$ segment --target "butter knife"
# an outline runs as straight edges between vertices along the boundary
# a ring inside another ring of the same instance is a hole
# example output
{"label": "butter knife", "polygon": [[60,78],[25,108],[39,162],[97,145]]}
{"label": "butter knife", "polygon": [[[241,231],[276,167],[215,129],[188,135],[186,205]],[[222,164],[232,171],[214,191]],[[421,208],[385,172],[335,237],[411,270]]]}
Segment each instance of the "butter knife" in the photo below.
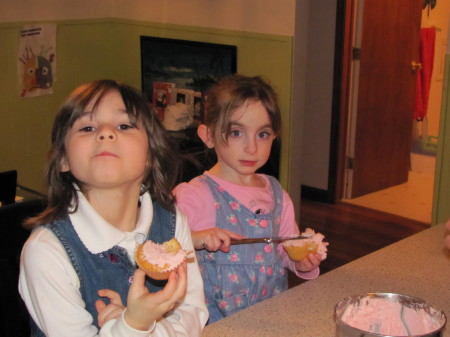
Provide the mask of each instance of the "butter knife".
{"label": "butter knife", "polygon": [[298,235],[300,236],[288,237],[271,237],[255,238],[233,239],[230,241],[230,245],[246,244],[257,243],[279,243],[290,240],[309,239],[313,236],[303,235]]}

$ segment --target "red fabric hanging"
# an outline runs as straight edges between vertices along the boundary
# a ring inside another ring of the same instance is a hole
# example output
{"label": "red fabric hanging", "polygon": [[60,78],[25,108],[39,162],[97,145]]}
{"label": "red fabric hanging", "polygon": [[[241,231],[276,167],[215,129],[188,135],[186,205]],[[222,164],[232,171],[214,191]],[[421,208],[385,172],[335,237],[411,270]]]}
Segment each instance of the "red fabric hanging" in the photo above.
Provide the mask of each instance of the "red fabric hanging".
{"label": "red fabric hanging", "polygon": [[436,33],[434,28],[422,28],[421,31],[419,62],[422,64],[422,68],[417,71],[416,84],[416,90],[415,103],[414,118],[419,121],[423,119],[427,112],[429,98],[429,94],[433,69],[435,45],[435,41]]}

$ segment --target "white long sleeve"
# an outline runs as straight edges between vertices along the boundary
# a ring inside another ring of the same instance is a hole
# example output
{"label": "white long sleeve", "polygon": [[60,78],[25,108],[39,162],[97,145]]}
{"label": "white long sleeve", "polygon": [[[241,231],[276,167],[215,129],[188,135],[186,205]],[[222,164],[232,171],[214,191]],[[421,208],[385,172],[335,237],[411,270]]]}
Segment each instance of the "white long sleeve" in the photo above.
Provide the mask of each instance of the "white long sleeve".
{"label": "white long sleeve", "polygon": [[[21,259],[21,270],[19,280],[19,290],[30,314],[41,330],[49,337],[56,336],[60,337],[67,336],[129,336],[133,337],[150,336],[200,336],[203,327],[206,323],[208,315],[204,300],[202,281],[196,261],[188,263],[187,272],[188,281],[185,298],[176,309],[157,322],[156,327],[150,331],[138,331],[128,326],[121,317],[106,322],[99,331],[92,323],[92,317],[89,312],[84,309],[84,303],[79,290],[80,285],[78,277],[62,245],[50,230],[40,227],[33,232],[23,248]],[[106,240],[117,239],[118,234],[116,228],[102,238],[104,239],[89,240],[85,238],[99,230],[97,224],[91,229],[93,213],[86,204],[87,200],[80,200],[80,206],[77,214],[71,219],[78,234],[88,248],[94,250],[99,247],[89,247],[86,241],[91,242],[102,241],[98,246],[104,245]],[[149,195],[142,204],[141,217],[134,233],[122,233],[119,245],[127,249],[130,257],[134,257],[135,239],[136,232],[148,232],[150,221],[153,214]],[[189,229],[185,217],[177,210],[176,229],[175,236],[185,250],[194,251]],[[111,241],[111,247],[118,243]],[[104,224],[99,224],[101,230]]]}

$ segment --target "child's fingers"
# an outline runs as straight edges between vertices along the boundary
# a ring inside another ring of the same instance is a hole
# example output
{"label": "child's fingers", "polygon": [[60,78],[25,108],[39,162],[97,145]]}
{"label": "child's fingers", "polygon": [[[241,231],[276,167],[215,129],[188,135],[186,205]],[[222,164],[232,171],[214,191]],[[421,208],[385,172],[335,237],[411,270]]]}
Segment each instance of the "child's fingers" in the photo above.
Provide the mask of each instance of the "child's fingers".
{"label": "child's fingers", "polygon": [[223,242],[215,235],[207,235],[202,241],[201,245],[201,249],[205,249],[209,251],[215,251],[219,250]]}
{"label": "child's fingers", "polygon": [[154,294],[158,302],[165,307],[164,311],[166,312],[172,310],[176,303],[182,299],[185,295],[186,289],[186,272],[184,264],[180,266],[176,271],[172,271],[170,275],[167,283],[164,289]]}
{"label": "child's fingers", "polygon": [[104,319],[102,315],[103,314],[106,307],[106,304],[100,299],[95,302],[95,306],[98,313],[98,321],[99,327],[103,327],[102,326],[104,323]]}
{"label": "child's fingers", "polygon": [[107,305],[101,300],[100,299],[95,302],[95,306],[98,313],[98,317],[97,318],[99,326],[100,327],[102,327],[105,322],[111,319],[113,319],[119,317],[124,309],[124,307],[120,305],[112,304],[111,303]]}
{"label": "child's fingers", "polygon": [[103,301],[99,299],[100,300],[96,300],[95,305],[96,309],[99,314],[106,308],[106,304]]}
{"label": "child's fingers", "polygon": [[98,291],[99,296],[108,298],[109,299],[111,304],[123,306],[122,301],[120,295],[116,292],[112,290],[108,289],[102,289]]}
{"label": "child's fingers", "polygon": [[235,239],[241,239],[245,237],[235,232],[224,229],[221,230],[224,231],[230,238]]}
{"label": "child's fingers", "polygon": [[302,272],[306,272],[310,271],[319,266],[321,261],[320,259],[320,255],[318,254],[309,254],[308,256],[300,261],[295,261],[295,266],[297,270]]}
{"label": "child's fingers", "polygon": [[138,268],[135,272],[133,276],[133,281],[129,289],[128,294],[127,300],[128,304],[126,305],[130,306],[130,302],[132,304],[139,300],[140,297],[144,296],[149,292],[145,285],[145,279],[146,273],[142,270]]}
{"label": "child's fingers", "polygon": [[305,272],[311,271],[313,268],[312,266],[307,259],[303,259],[303,260],[296,262],[296,268],[298,271]]}
{"label": "child's fingers", "polygon": [[133,281],[130,287],[130,292],[136,293],[137,294],[141,294],[144,290],[144,293],[146,289],[145,284],[145,279],[146,273],[142,270],[138,268],[135,272],[133,277]]}
{"label": "child's fingers", "polygon": [[233,239],[238,240],[243,238],[245,237],[239,234],[228,230],[223,229],[219,229],[217,235],[221,241],[221,245],[219,249],[224,252],[229,252],[231,240]]}
{"label": "child's fingers", "polygon": [[210,236],[205,240],[207,244],[207,249],[210,251],[215,251],[220,250],[225,252],[229,252],[230,243],[231,239],[240,239],[244,237],[234,232],[218,228],[210,229]]}
{"label": "child's fingers", "polygon": [[237,233],[223,229],[217,228],[211,228],[205,230],[192,232],[192,237],[195,249],[206,249],[209,251],[216,251],[220,249],[225,252],[229,252],[230,240],[233,239],[240,239],[244,237]]}
{"label": "child's fingers", "polygon": [[187,266],[186,262],[179,266],[178,269],[178,279],[177,286],[175,292],[176,301],[180,301],[184,297],[186,293],[187,281]]}
{"label": "child's fingers", "polygon": [[309,260],[313,267],[315,267],[319,266],[321,262],[320,255],[316,253],[317,254],[310,254],[308,257]]}
{"label": "child's fingers", "polygon": [[185,262],[177,268],[177,270],[172,271],[169,276],[168,281],[165,287],[160,291],[154,294],[158,296],[160,303],[168,303],[173,304],[184,297],[186,289],[187,281],[186,262]]}
{"label": "child's fingers", "polygon": [[304,266],[309,270],[311,270],[320,264],[320,260],[313,254],[309,254],[304,260]]}
{"label": "child's fingers", "polygon": [[212,238],[212,243],[213,241],[212,247],[214,248],[212,248],[208,246],[208,250],[215,251],[216,251],[222,248],[223,244],[227,245],[226,243],[228,240],[228,245],[229,247],[229,242],[230,240],[228,236],[224,235],[217,235]]}
{"label": "child's fingers", "polygon": [[145,273],[141,270],[137,270],[134,275],[134,279],[128,294],[128,308],[125,314],[125,322],[136,329],[141,330],[147,329],[151,324],[165,313],[171,310],[175,305],[185,294],[186,282],[187,276],[184,264],[175,271],[170,274],[167,283],[163,289],[154,293],[150,293],[145,286]]}
{"label": "child's fingers", "polygon": [[98,316],[98,323],[100,327],[106,322],[111,319],[115,319],[119,317],[122,313],[124,309],[123,307],[114,305],[108,305]]}
{"label": "child's fingers", "polygon": [[98,300],[95,302],[95,306],[98,313],[98,323],[100,327],[108,320],[118,317],[124,309],[120,295],[116,292],[109,289],[102,289],[98,291],[99,296],[108,298],[110,302],[107,306],[102,300]]}
{"label": "child's fingers", "polygon": [[178,282],[178,277],[176,269],[169,274],[169,277],[165,286],[162,290],[154,294],[158,294],[161,302],[166,302],[170,301],[174,294],[176,290]]}
{"label": "child's fingers", "polygon": [[217,248],[224,252],[228,252],[229,250],[231,238],[236,238],[236,236],[232,232],[224,230],[221,230],[216,232],[216,236],[214,237],[215,241],[216,242],[214,242]]}
{"label": "child's fingers", "polygon": [[173,290],[170,301],[176,302],[182,299],[184,296],[186,292],[187,280],[187,274],[186,270],[187,268],[186,263],[184,263],[178,267],[175,273],[175,270],[171,275],[173,278],[175,282],[173,282]]}

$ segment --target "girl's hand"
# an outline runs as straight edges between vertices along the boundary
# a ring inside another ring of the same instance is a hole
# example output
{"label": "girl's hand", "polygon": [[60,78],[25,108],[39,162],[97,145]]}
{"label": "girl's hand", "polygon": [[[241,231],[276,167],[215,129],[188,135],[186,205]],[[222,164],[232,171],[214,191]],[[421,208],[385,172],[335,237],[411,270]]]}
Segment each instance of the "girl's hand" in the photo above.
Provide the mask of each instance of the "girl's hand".
{"label": "girl's hand", "polygon": [[192,231],[192,237],[194,248],[198,250],[205,249],[209,251],[215,251],[220,250],[224,252],[229,252],[231,239],[242,239],[243,236],[234,232],[223,229],[217,228],[213,228],[200,231]]}
{"label": "girl's hand", "polygon": [[140,269],[136,270],[133,281],[128,294],[128,304],[127,309],[124,314],[124,318],[128,325],[138,330],[147,331],[157,319],[167,312],[173,309],[177,302],[183,299],[185,295],[187,282],[186,261],[175,271],[170,273],[166,286],[162,290],[155,293],[150,293],[145,285],[145,272]]}
{"label": "girl's hand", "polygon": [[295,263],[295,267],[297,271],[302,272],[308,272],[314,269],[319,266],[321,262],[320,255],[316,253],[317,254],[310,254],[305,258],[300,261],[296,261]]}
{"label": "girl's hand", "polygon": [[104,297],[109,298],[110,302],[107,306],[101,299],[97,300],[95,304],[98,315],[98,323],[100,327],[108,320],[116,318],[121,315],[124,309],[120,296],[117,292],[107,289],[102,289],[97,292],[100,297]]}

